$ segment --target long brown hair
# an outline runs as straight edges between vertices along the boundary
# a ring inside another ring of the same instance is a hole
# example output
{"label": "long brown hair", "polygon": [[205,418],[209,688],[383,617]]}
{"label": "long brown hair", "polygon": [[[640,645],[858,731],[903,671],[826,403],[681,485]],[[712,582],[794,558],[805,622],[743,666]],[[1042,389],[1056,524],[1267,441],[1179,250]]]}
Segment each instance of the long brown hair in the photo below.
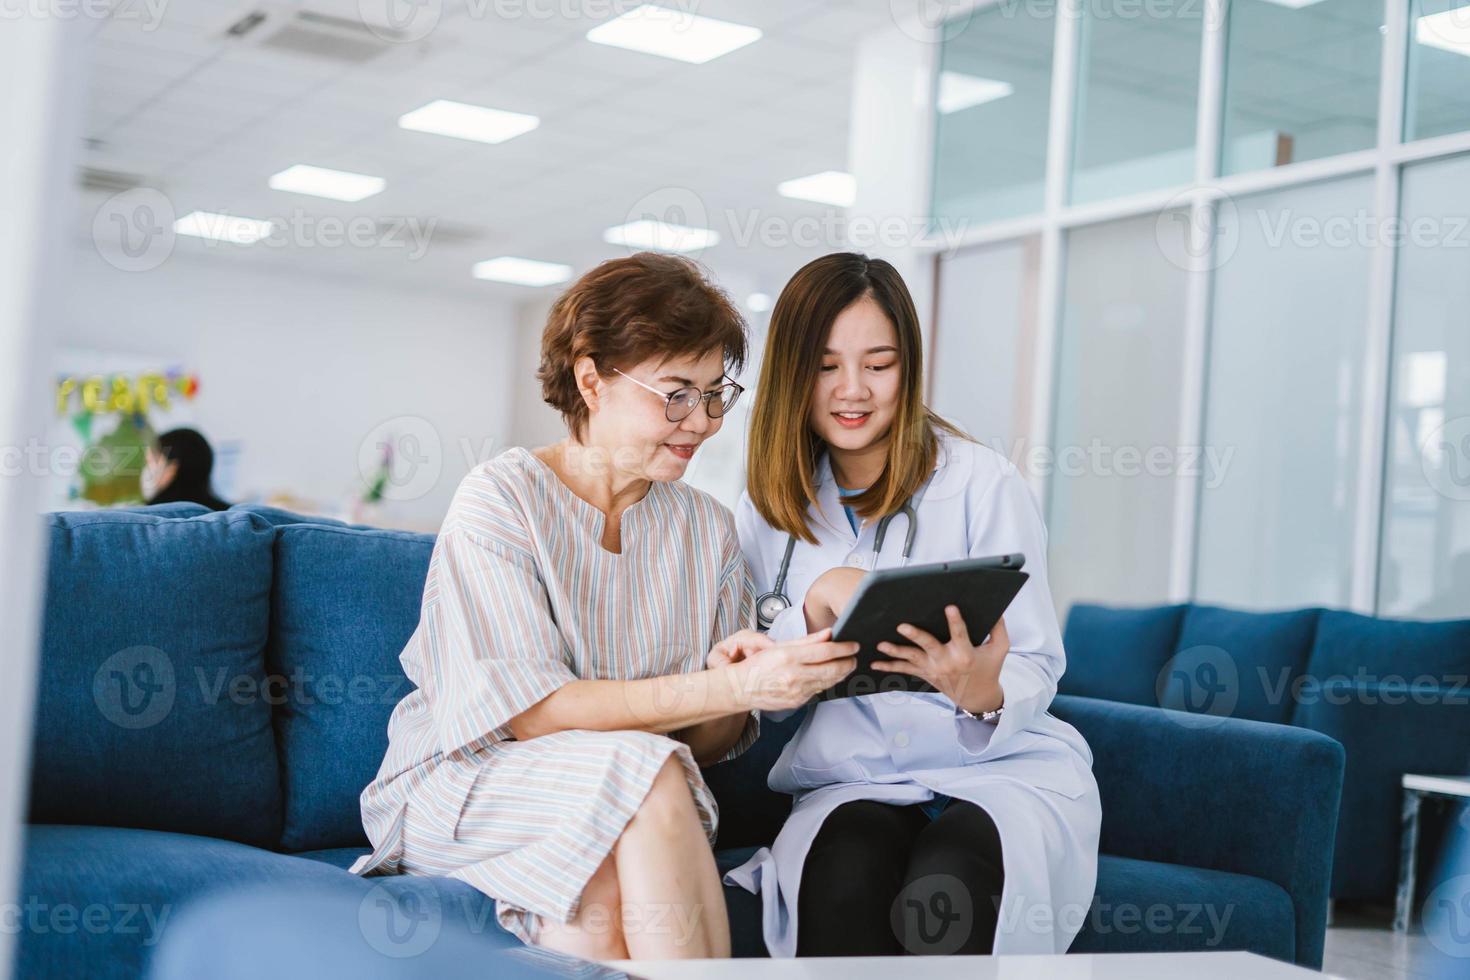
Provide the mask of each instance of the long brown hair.
{"label": "long brown hair", "polygon": [[900,275],[890,263],[855,253],[836,253],[815,260],[798,271],[782,292],[773,311],[760,373],[748,445],[747,478],[749,495],[758,513],[771,527],[813,544],[816,539],[807,522],[807,508],[816,498],[815,472],[824,444],[808,423],[810,408],[825,348],[833,323],[841,313],[866,296],[872,298],[892,321],[898,338],[900,385],[898,407],[889,433],[885,469],[872,487],[844,501],[866,519],[897,512],[934,472],[938,450],[937,430],[969,438],[927,408],[923,401],[922,333],[914,303]]}

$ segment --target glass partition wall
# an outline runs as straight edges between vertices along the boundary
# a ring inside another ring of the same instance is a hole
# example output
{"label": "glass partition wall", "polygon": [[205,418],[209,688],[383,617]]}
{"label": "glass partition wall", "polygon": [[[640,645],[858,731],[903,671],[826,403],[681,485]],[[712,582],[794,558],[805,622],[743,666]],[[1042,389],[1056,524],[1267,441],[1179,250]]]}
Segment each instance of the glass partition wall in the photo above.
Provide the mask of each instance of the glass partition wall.
{"label": "glass partition wall", "polygon": [[940,31],[936,84],[933,218],[963,221],[972,244],[939,256],[931,395],[937,408],[1023,468],[1047,509],[1053,589],[1062,616],[1075,601],[1141,604],[1191,600],[1260,609],[1323,605],[1404,618],[1470,615],[1470,198],[1470,0],[1001,0],[977,5]]}

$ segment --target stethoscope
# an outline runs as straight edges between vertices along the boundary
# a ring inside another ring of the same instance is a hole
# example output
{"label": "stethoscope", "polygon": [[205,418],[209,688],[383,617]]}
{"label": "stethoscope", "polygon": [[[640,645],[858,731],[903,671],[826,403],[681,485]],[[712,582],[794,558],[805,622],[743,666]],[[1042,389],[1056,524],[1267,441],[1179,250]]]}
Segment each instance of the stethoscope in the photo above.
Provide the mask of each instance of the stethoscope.
{"label": "stethoscope", "polygon": [[[792,603],[785,593],[785,585],[796,541],[794,535],[788,535],[788,540],[775,582],[772,590],[758,597],[756,607],[759,630],[765,631],[769,629],[779,614],[791,607]],[[873,562],[875,566],[882,549],[890,524],[896,516],[904,516],[907,520],[907,528],[901,558],[905,565],[910,557],[916,533],[916,515],[910,499],[900,509],[885,516],[878,522],[873,545]]]}

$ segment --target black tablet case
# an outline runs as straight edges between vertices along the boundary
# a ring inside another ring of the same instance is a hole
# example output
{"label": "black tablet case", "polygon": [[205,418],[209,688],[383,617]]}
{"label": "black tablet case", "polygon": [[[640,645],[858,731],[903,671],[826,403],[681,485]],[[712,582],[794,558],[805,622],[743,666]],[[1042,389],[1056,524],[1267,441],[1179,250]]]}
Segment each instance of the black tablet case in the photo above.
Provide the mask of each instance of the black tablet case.
{"label": "black tablet case", "polygon": [[869,574],[834,628],[833,640],[861,642],[857,668],[843,680],[815,697],[816,702],[893,691],[932,692],[936,689],[922,679],[905,674],[872,670],[872,661],[892,659],[877,650],[877,643],[884,641],[903,646],[914,645],[895,630],[899,624],[907,622],[945,642],[950,638],[945,605],[958,605],[972,641],[979,644],[1008,607],[1029,576],[1026,572],[997,566],[997,559],[985,558],[881,570]]}

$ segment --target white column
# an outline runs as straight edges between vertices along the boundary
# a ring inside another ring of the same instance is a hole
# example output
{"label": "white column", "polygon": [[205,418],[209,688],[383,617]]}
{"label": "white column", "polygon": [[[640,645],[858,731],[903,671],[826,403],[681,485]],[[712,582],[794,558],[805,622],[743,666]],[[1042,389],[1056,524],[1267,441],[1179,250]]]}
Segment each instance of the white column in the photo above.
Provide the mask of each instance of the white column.
{"label": "white column", "polygon": [[[0,902],[13,902],[19,882],[20,830],[25,811],[43,557],[38,515],[45,476],[32,468],[26,444],[45,439],[49,327],[54,326],[63,229],[74,219],[71,155],[78,143],[79,93],[62,72],[81,63],[79,24],[76,20],[32,15],[5,19],[0,29],[0,189],[0,331],[0,555],[0,618],[7,640],[5,683],[0,684]],[[14,935],[0,929],[0,976],[10,975],[14,950]]]}
{"label": "white column", "polygon": [[914,299],[926,339],[931,338],[934,300],[934,255],[920,246],[930,212],[933,67],[940,51],[938,27],[895,21],[894,25],[862,38],[857,46],[849,136],[849,168],[857,180],[856,202],[849,212],[849,248],[892,262],[904,279]]}

